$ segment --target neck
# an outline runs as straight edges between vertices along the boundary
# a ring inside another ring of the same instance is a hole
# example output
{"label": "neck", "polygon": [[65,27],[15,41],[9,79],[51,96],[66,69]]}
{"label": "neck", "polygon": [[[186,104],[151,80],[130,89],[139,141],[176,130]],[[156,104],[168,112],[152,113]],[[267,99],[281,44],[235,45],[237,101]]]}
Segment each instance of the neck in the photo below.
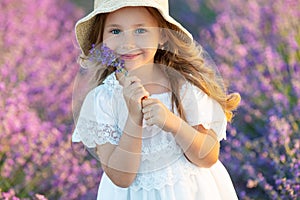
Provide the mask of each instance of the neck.
{"label": "neck", "polygon": [[139,78],[142,82],[145,82],[154,81],[153,78],[153,76],[155,76],[157,72],[157,66],[153,64],[147,64],[149,65],[145,65],[133,70],[129,71],[129,75],[131,76],[135,76]]}
{"label": "neck", "polygon": [[[130,71],[129,70],[128,76],[134,76],[138,77],[145,88],[150,94],[168,92],[170,87],[169,88],[169,83],[163,72],[159,66],[154,64],[149,64]],[[117,74],[117,75],[118,80],[121,76]]]}

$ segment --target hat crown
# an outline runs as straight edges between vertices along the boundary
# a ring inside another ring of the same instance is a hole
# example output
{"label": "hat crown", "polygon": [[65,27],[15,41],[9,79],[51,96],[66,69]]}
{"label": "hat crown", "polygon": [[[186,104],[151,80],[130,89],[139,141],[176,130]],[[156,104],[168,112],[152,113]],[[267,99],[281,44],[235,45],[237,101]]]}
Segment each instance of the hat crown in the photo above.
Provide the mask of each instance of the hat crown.
{"label": "hat crown", "polygon": [[110,12],[114,10],[116,10],[116,8],[120,8],[128,6],[146,6],[153,7],[157,8],[158,7],[166,13],[169,14],[169,7],[168,0],[95,0],[94,3],[94,10],[100,10],[108,12]]}

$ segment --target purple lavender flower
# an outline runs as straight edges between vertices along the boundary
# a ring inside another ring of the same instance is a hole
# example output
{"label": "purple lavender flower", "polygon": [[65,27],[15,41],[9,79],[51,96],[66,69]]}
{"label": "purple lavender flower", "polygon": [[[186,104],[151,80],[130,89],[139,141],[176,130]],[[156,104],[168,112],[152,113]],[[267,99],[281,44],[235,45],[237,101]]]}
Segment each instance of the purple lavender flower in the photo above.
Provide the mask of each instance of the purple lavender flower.
{"label": "purple lavender flower", "polygon": [[[70,143],[70,139],[73,127],[73,121],[71,107],[73,84],[78,67],[76,61],[79,51],[74,45],[74,24],[84,13],[66,0],[1,0],[0,27],[0,50],[2,54],[0,58],[0,151],[0,200],[8,193],[10,200],[15,196],[24,199],[37,199],[36,194],[40,194],[50,199],[95,199],[101,171],[96,167],[97,163],[93,163],[76,157]],[[81,157],[85,156],[86,152]]]}
{"label": "purple lavender flower", "polygon": [[116,71],[120,73],[124,73],[126,76],[128,73],[126,69],[125,70],[125,65],[124,60],[120,59],[120,57],[112,50],[104,44],[100,45],[100,48],[94,44],[93,43],[92,48],[90,51],[90,61],[94,61],[100,63],[103,65],[108,67],[109,66],[116,68]]}
{"label": "purple lavender flower", "polygon": [[215,51],[220,70],[225,79],[230,81],[234,91],[240,92],[243,100],[238,115],[234,120],[234,128],[229,129],[229,138],[223,145],[225,156],[219,156],[232,174],[237,191],[242,199],[299,199],[299,162],[300,158],[299,139],[300,118],[299,113],[300,86],[299,55],[300,50],[299,35],[300,17],[299,12],[300,6],[299,1],[295,0],[286,1],[282,0],[274,1],[269,0],[237,1],[233,0],[215,1],[211,5],[218,15],[210,28],[200,30],[200,37],[203,44],[209,44]]}

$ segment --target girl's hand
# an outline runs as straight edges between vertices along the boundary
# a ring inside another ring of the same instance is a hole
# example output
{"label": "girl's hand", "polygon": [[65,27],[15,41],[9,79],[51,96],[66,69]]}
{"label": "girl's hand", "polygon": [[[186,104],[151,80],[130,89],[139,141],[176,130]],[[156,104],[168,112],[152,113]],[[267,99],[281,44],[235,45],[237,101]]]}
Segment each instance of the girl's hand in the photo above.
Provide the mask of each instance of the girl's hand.
{"label": "girl's hand", "polygon": [[142,105],[143,107],[142,112],[147,125],[152,126],[150,125],[155,125],[168,132],[174,132],[176,133],[179,128],[181,120],[181,119],[174,114],[167,108],[166,108],[164,104],[157,99],[149,98],[147,98],[142,101]]}
{"label": "girl's hand", "polygon": [[123,84],[123,94],[128,110],[129,114],[132,118],[140,121],[142,118],[142,111],[141,113],[142,108],[141,101],[142,103],[142,98],[145,96],[149,96],[149,94],[145,89],[141,83],[140,79],[139,79],[135,76],[123,76],[121,80],[120,79],[122,86]]}

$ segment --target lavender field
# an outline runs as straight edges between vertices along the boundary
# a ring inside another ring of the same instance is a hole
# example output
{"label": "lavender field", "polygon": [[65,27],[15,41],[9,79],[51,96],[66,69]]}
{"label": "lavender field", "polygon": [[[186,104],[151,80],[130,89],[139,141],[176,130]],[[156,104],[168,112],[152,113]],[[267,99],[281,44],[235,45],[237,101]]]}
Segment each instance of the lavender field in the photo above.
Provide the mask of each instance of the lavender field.
{"label": "lavender field", "polygon": [[[240,199],[288,199],[295,200],[300,198],[300,17],[300,0],[239,0],[170,0],[172,14],[188,28],[211,55],[230,90],[239,92],[242,97],[241,107],[235,112],[235,117],[227,132],[229,138],[222,142],[220,158],[230,173]],[[79,51],[75,41],[74,30],[75,22],[86,13],[84,9],[67,0],[0,0],[0,29],[0,199],[12,200],[23,199],[60,199],[64,200],[95,199],[101,175],[100,165],[83,150],[81,146],[72,146],[70,138],[74,126],[72,114],[72,94],[75,76],[79,69],[77,58]]]}

